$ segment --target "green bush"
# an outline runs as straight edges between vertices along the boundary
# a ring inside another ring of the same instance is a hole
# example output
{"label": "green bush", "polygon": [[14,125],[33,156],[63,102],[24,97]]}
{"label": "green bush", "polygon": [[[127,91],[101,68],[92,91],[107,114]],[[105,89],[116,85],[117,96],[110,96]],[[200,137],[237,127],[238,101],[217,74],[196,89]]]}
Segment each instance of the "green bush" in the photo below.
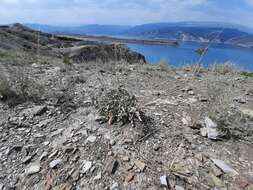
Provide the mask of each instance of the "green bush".
{"label": "green bush", "polygon": [[11,99],[15,97],[17,97],[17,95],[13,90],[10,85],[8,81],[4,80],[1,80],[0,83],[0,99],[6,101],[7,99]]}
{"label": "green bush", "polygon": [[63,59],[63,63],[67,65],[71,65],[72,64],[69,57],[66,55],[64,55]]}
{"label": "green bush", "polygon": [[253,72],[242,72],[241,75],[244,76],[249,77],[253,77]]}

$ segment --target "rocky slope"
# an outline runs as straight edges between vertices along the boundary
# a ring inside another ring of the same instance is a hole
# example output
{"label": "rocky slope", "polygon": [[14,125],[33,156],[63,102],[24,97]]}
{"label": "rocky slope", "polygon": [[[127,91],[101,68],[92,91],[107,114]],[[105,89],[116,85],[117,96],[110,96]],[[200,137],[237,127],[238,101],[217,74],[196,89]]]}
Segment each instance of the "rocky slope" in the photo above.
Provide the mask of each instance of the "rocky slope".
{"label": "rocky slope", "polygon": [[[229,65],[218,65],[211,68],[198,68],[192,67],[174,68],[164,65],[132,64],[136,61],[123,56],[134,53],[126,49],[122,52],[111,51],[117,45],[94,45],[83,46],[83,42],[71,42],[69,47],[61,48],[54,47],[58,42],[52,42],[53,46],[51,54],[46,48],[45,54],[39,56],[29,49],[15,48],[23,42],[21,34],[16,34],[17,40],[7,44],[13,50],[0,50],[0,190],[95,190],[138,189],[207,190],[211,189],[230,190],[253,190],[253,146],[253,78],[244,76]],[[112,57],[112,52],[116,52],[116,57],[122,57],[120,61],[110,60],[106,57],[98,57],[104,54]],[[144,59],[139,55],[135,55],[138,60]],[[63,60],[59,55],[68,55]],[[122,50],[121,46],[117,49]]]}
{"label": "rocky slope", "polygon": [[[45,59],[43,56],[39,62],[29,64],[29,61],[16,60],[15,64],[9,66],[10,77],[14,79],[11,87],[14,92],[19,92],[17,82],[22,78],[26,78],[21,84],[29,84],[29,88],[24,88],[26,99],[13,106],[16,97],[8,97],[0,102],[0,189],[34,190],[111,189],[147,189],[206,190],[210,189],[243,190],[252,190],[253,178],[252,168],[253,116],[253,78],[244,77],[227,67],[219,67],[211,69],[202,69],[196,77],[192,76],[194,69],[190,68],[181,68],[175,69],[160,65],[133,65],[121,62],[113,63],[86,62],[69,65],[56,58]],[[124,118],[126,112],[130,122],[122,122],[116,119],[113,110],[101,115],[101,105],[103,110],[109,108],[120,108],[118,118]],[[1,57],[1,64],[5,61]],[[20,76],[18,81],[14,78]]]}
{"label": "rocky slope", "polygon": [[51,34],[40,32],[33,30],[20,24],[15,24],[10,26],[0,26],[0,48],[7,50],[22,50],[48,56],[48,55],[52,56],[65,57],[71,55],[70,59],[85,61],[94,61],[98,60],[102,61],[117,60],[122,60],[129,61],[133,63],[142,62],[140,63],[145,63],[145,60],[144,56],[130,50],[126,47],[122,45],[117,44],[113,45],[109,44],[102,44],[97,42],[86,40],[87,41],[70,38],[65,37],[55,36]]}

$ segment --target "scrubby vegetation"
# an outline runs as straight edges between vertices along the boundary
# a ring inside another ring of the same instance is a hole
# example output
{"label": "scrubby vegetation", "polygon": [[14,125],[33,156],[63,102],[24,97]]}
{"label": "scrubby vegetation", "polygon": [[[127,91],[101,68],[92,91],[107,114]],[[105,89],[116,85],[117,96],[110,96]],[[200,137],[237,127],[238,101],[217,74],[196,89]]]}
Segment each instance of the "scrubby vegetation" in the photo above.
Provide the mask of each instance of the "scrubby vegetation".
{"label": "scrubby vegetation", "polygon": [[241,72],[241,75],[244,76],[249,77],[253,77],[253,72]]}

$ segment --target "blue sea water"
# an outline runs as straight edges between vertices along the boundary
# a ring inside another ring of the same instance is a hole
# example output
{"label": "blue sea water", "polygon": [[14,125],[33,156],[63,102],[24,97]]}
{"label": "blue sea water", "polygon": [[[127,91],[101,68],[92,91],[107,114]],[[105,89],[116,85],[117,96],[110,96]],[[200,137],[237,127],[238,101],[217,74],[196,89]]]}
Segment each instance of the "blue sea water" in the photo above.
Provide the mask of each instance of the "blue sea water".
{"label": "blue sea water", "polygon": [[[168,46],[154,45],[132,44],[128,44],[129,48],[144,55],[149,63],[153,63],[153,64],[157,63],[162,59],[166,60],[170,64],[177,66],[188,64],[194,64],[198,61],[199,57],[195,50],[202,47],[207,47],[207,44],[191,42],[186,42],[181,44],[178,46]],[[217,44],[213,44],[209,49],[208,53],[204,57],[202,63],[206,66],[216,63],[217,64],[221,64],[227,62],[231,62],[236,65],[239,69],[253,71],[253,49],[242,48],[228,45]]]}

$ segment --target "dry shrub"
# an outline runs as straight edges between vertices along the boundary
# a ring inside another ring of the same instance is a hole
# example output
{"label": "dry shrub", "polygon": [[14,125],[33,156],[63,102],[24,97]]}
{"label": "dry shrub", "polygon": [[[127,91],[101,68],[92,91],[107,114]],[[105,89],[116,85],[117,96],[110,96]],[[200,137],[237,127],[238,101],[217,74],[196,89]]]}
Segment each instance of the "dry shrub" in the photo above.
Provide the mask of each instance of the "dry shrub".
{"label": "dry shrub", "polygon": [[98,107],[98,114],[105,119],[105,121],[109,123],[110,124],[117,123],[121,122],[123,126],[124,125],[131,122],[134,127],[137,121],[145,126],[143,129],[148,130],[144,133],[148,132],[150,127],[149,125],[151,122],[151,118],[147,117],[139,108],[137,104],[137,100],[135,96],[130,94],[128,91],[121,87],[117,89],[110,90],[99,98],[97,98],[98,100],[97,109]]}
{"label": "dry shrub", "polygon": [[165,59],[161,59],[158,63],[157,65],[159,69],[159,70],[164,71],[168,71],[170,68],[168,63]]}
{"label": "dry shrub", "polygon": [[127,121],[131,121],[134,115],[137,108],[137,101],[135,97],[130,95],[126,90],[122,88],[119,88],[115,90],[112,90],[107,93],[99,99],[99,106],[98,104],[99,110],[99,115],[104,117],[108,119],[111,124],[115,122],[120,122],[121,120],[124,125]]}
{"label": "dry shrub", "polygon": [[229,74],[229,73],[233,74],[238,73],[238,69],[239,70],[234,64],[230,62],[227,62],[223,64],[214,64],[210,66],[210,70],[216,73],[226,75],[224,74]]}
{"label": "dry shrub", "polygon": [[219,131],[223,133],[227,138],[247,140],[252,140],[253,130],[252,125],[252,121],[244,117],[240,112],[237,107],[234,106],[234,98],[237,93],[234,87],[235,85],[233,78],[223,76],[223,75],[211,76],[206,80],[207,92],[210,99],[208,107],[209,110],[208,115],[211,118],[218,124]]}
{"label": "dry shrub", "polygon": [[2,73],[0,74],[5,77],[1,77],[0,90],[0,92],[3,98],[1,98],[11,106],[13,106],[17,104],[22,103],[26,101],[39,102],[42,100],[42,95],[43,97],[44,90],[37,80],[30,78],[30,74],[28,68],[24,67],[17,67],[13,66],[1,65],[3,69]]}

